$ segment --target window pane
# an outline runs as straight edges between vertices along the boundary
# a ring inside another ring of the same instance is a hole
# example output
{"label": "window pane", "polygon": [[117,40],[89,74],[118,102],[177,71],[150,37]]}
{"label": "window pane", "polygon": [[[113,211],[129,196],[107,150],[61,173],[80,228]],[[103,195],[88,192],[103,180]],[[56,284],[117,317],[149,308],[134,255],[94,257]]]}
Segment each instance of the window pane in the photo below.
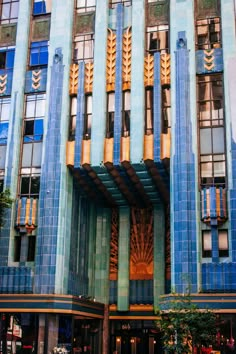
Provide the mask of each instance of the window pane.
{"label": "window pane", "polygon": [[9,123],[7,122],[3,122],[5,123],[0,123],[0,144],[6,144],[7,142],[8,131],[8,127]]}
{"label": "window pane", "polygon": [[8,99],[4,100],[1,102],[3,103],[1,107],[1,117],[0,119],[3,120],[9,120],[10,112],[10,103]]}
{"label": "window pane", "polygon": [[86,98],[86,106],[87,104],[86,110],[87,114],[92,114],[92,95],[87,95]]}
{"label": "window pane", "polygon": [[26,118],[33,117],[34,117],[35,113],[35,102],[34,97],[30,96],[27,97],[26,110]]}
{"label": "window pane", "polygon": [[42,152],[42,143],[34,143],[33,152],[33,157],[32,166],[37,167],[37,166],[41,166]]}
{"label": "window pane", "polygon": [[3,4],[2,6],[2,10],[1,19],[9,19],[10,17],[10,5],[8,2],[7,4]]}
{"label": "window pane", "polygon": [[43,138],[43,119],[38,119],[34,121],[34,141],[41,141]]}
{"label": "window pane", "polygon": [[5,169],[5,165],[6,151],[6,147],[7,149],[6,145],[0,145],[0,169]]}
{"label": "window pane", "polygon": [[21,195],[28,195],[29,193],[29,189],[30,177],[22,177],[21,180]]}
{"label": "window pane", "polygon": [[228,237],[227,230],[219,230],[218,234],[219,242],[219,250],[228,250]]}
{"label": "window pane", "polygon": [[35,117],[41,117],[45,116],[45,99],[38,99],[44,97],[42,96],[38,96],[37,99],[36,104],[36,108]]}
{"label": "window pane", "polygon": [[211,232],[209,231],[204,231],[203,234],[203,247],[204,251],[212,250],[212,245]]}
{"label": "window pane", "polygon": [[201,129],[200,132],[200,148],[201,154],[211,154],[212,149],[211,138],[211,129]]}
{"label": "window pane", "polygon": [[18,2],[14,2],[13,4],[12,2],[11,11],[11,18],[17,18],[18,16],[19,3]]}
{"label": "window pane", "polygon": [[29,167],[31,166],[32,152],[32,145],[34,144],[30,143],[25,144],[23,146],[22,163],[22,167]]}
{"label": "window pane", "polygon": [[[25,121],[24,134],[25,135],[32,135],[33,137],[34,131],[34,120],[27,120],[29,121]],[[24,141],[31,141],[29,140],[25,140],[24,138]]]}
{"label": "window pane", "polygon": [[124,94],[124,109],[125,111],[129,111],[130,109],[130,91],[125,91]]}
{"label": "window pane", "polygon": [[210,162],[206,163],[202,163],[201,166],[201,177],[203,178],[208,177],[212,177],[212,163]]}
{"label": "window pane", "polygon": [[34,194],[39,194],[40,184],[40,177],[32,177],[31,180],[31,187],[30,194],[36,195]]}
{"label": "window pane", "polygon": [[73,97],[71,101],[71,114],[72,116],[76,115],[77,111],[77,97]]}
{"label": "window pane", "polygon": [[213,137],[213,153],[215,154],[224,153],[224,128],[222,127],[218,128],[216,128],[212,129]]}
{"label": "window pane", "polygon": [[114,112],[115,110],[115,94],[113,93],[109,93],[108,96],[108,112]]}
{"label": "window pane", "polygon": [[216,177],[220,177],[225,176],[225,162],[223,161],[221,162],[214,162],[214,176]]}

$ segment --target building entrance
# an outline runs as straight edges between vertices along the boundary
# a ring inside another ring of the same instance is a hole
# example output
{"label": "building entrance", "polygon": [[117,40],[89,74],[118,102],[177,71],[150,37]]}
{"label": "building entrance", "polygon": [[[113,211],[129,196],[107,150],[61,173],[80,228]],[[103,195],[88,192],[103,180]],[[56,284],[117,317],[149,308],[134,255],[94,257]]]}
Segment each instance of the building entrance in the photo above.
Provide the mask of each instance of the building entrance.
{"label": "building entrance", "polygon": [[111,348],[110,353],[113,354],[163,354],[160,338],[160,334],[151,321],[129,321],[125,323],[122,321],[114,321],[111,325],[112,328],[111,332],[113,332],[111,338]]}

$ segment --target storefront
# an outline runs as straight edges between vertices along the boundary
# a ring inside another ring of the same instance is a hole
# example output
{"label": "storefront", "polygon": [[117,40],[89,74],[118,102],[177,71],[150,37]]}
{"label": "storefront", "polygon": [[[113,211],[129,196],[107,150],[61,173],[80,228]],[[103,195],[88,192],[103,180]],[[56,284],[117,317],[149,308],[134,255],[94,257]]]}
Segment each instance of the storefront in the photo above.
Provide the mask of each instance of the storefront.
{"label": "storefront", "polygon": [[[49,354],[85,353],[89,354],[94,353],[101,354],[102,345],[103,305],[89,300],[83,300],[73,297],[40,296],[41,302],[38,297],[27,295],[25,296],[17,296],[14,302],[11,302],[11,296],[5,296],[6,301],[1,301],[0,318],[0,354],[29,354],[33,353],[42,354],[46,353]],[[31,302],[31,312],[26,311],[23,307],[28,307]],[[3,295],[0,299],[3,300]],[[25,297],[25,302],[22,301]]]}

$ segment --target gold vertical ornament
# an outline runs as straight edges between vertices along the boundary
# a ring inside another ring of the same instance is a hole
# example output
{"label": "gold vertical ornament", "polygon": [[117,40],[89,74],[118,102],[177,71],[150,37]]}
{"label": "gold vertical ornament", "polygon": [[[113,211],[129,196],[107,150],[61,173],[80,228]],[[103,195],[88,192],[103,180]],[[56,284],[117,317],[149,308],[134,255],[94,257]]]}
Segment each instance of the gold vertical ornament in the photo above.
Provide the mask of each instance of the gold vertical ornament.
{"label": "gold vertical ornament", "polygon": [[154,80],[154,56],[150,54],[148,54],[144,59],[144,85],[145,87],[149,86],[153,86]]}
{"label": "gold vertical ornament", "polygon": [[85,93],[91,93],[93,89],[93,72],[94,64],[92,63],[86,63],[85,66],[85,80],[84,87]]}
{"label": "gold vertical ornament", "polygon": [[122,65],[123,77],[123,90],[127,90],[130,89],[131,79],[131,52],[132,38],[132,34],[131,29],[129,26],[126,31],[123,35],[123,61]]}
{"label": "gold vertical ornament", "polygon": [[106,70],[106,88],[107,92],[116,90],[115,89],[115,75],[116,55],[116,36],[114,32],[110,29],[108,29],[107,47],[107,51]]}
{"label": "gold vertical ornament", "polygon": [[75,95],[77,94],[78,86],[78,82],[79,68],[78,64],[72,64],[70,67],[70,86],[69,91],[70,95]]}
{"label": "gold vertical ornament", "polygon": [[161,71],[161,84],[164,85],[170,85],[170,74],[171,70],[170,59],[170,54],[162,54],[160,59]]}

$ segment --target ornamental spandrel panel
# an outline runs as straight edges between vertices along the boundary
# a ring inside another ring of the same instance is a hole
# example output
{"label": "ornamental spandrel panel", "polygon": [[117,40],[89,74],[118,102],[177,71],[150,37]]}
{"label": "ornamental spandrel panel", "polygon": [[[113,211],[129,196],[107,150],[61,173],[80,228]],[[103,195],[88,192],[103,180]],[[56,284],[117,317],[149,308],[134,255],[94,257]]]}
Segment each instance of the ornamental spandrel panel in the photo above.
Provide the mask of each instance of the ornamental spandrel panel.
{"label": "ornamental spandrel panel", "polygon": [[157,1],[152,3],[148,3],[147,5],[146,18],[146,22],[149,27],[163,24],[167,24],[169,21],[169,1],[167,0],[163,1]]}
{"label": "ornamental spandrel panel", "polygon": [[216,17],[220,16],[220,7],[219,0],[198,0],[197,3],[197,17],[199,18]]}
{"label": "ornamental spandrel panel", "polygon": [[50,20],[49,18],[47,19],[34,20],[32,26],[32,41],[40,41],[47,40],[49,39],[50,31]]}
{"label": "ornamental spandrel panel", "polygon": [[6,46],[15,45],[16,39],[16,28],[17,28],[16,24],[8,24],[4,25],[1,25],[0,28],[0,46]]}
{"label": "ornamental spandrel panel", "polygon": [[92,13],[78,14],[76,15],[75,28],[75,34],[81,34],[90,33],[94,32],[95,18],[95,12],[90,12]]}

